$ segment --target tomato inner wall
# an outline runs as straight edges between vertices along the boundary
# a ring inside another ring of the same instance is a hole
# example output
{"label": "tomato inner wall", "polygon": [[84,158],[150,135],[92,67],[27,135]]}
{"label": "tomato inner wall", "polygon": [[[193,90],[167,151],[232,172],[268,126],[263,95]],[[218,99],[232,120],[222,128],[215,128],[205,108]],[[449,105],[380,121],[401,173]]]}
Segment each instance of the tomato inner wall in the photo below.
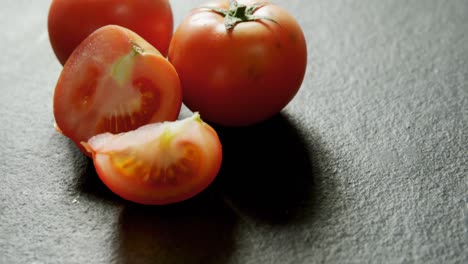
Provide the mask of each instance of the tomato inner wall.
{"label": "tomato inner wall", "polygon": [[132,87],[138,90],[141,102],[140,109],[133,110],[130,106],[123,104],[117,107],[112,114],[101,119],[96,126],[96,132],[99,133],[107,132],[114,133],[126,132],[137,128],[150,122],[152,117],[158,109],[160,105],[160,94],[154,83],[147,78],[141,77],[136,79],[132,83]]}

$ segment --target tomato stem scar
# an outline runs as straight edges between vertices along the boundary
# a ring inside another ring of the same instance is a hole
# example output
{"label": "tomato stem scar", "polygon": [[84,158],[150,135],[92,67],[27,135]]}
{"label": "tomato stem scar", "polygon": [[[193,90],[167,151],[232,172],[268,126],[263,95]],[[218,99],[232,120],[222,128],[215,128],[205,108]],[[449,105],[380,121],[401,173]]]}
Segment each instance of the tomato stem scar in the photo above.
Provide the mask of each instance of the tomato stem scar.
{"label": "tomato stem scar", "polygon": [[122,57],[113,65],[112,70],[112,75],[119,85],[121,86],[128,80],[130,72],[132,72],[130,70],[133,65],[133,61],[134,57],[138,55],[142,55],[144,53],[144,49],[142,48],[132,40],[130,40],[131,48],[131,52],[126,55]]}
{"label": "tomato stem scar", "polygon": [[130,42],[132,45],[132,49],[134,53],[134,57],[135,56],[138,54],[142,55],[145,51],[144,49],[135,42],[132,39]]}
{"label": "tomato stem scar", "polygon": [[206,6],[200,8],[205,8],[220,15],[224,17],[224,22],[226,30],[228,31],[232,29],[239,23],[252,21],[263,20],[267,20],[273,22],[277,24],[275,20],[269,17],[264,16],[260,16],[254,15],[256,11],[266,5],[271,4],[268,2],[260,2],[249,5],[239,4],[237,0],[230,0],[230,5],[229,10],[227,10],[220,8]]}
{"label": "tomato stem scar", "polygon": [[201,118],[200,114],[198,113],[200,112],[194,112],[192,117],[194,121],[196,121],[202,123],[203,121]]}

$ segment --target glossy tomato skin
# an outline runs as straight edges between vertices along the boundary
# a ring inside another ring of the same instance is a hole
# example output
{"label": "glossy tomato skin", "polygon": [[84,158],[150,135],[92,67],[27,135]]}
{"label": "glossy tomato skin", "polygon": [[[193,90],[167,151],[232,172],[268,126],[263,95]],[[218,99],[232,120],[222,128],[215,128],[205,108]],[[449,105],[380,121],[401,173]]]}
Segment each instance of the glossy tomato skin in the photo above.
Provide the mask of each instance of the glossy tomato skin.
{"label": "glossy tomato skin", "polygon": [[[193,111],[198,111],[208,121],[227,126],[246,126],[265,120],[281,111],[296,95],[303,81],[307,64],[307,50],[305,38],[301,28],[295,19],[282,8],[271,3],[265,5],[257,10],[253,15],[267,17],[277,22],[276,23],[266,19],[239,23],[230,30],[226,30],[223,16],[206,8],[195,9],[177,28],[174,34],[170,45],[168,58],[177,70],[181,80],[183,92],[183,101],[186,106]],[[225,9],[229,7],[229,0],[222,0],[202,5]],[[243,0],[238,3],[248,5],[264,1]]]}
{"label": "glossy tomato skin", "polygon": [[198,194],[208,187],[218,174],[222,160],[222,146],[216,131],[209,125],[203,122],[196,112],[192,117],[177,121],[156,123],[143,126],[133,131],[117,134],[106,133],[97,135],[82,144],[92,153],[94,164],[98,175],[107,187],[119,196],[132,202],[149,205],[164,205],[184,201]]}
{"label": "glossy tomato skin", "polygon": [[79,43],[98,28],[110,24],[115,24],[128,28],[141,36],[160,51],[166,57],[173,30],[173,16],[171,7],[168,0],[134,0],[130,1],[112,0],[53,0],[50,6],[48,16],[48,27],[49,39],[54,52],[59,61],[63,65],[69,56]]}
{"label": "glossy tomato skin", "polygon": [[182,102],[180,81],[174,67],[148,42],[131,30],[117,25],[108,25],[100,28],[88,36],[73,52],[65,64],[62,70],[55,87],[53,101],[53,113],[58,130],[73,141],[85,154],[90,155],[81,145],[81,141],[86,141],[94,135],[106,132],[118,133],[132,130],[149,123],[177,120]]}

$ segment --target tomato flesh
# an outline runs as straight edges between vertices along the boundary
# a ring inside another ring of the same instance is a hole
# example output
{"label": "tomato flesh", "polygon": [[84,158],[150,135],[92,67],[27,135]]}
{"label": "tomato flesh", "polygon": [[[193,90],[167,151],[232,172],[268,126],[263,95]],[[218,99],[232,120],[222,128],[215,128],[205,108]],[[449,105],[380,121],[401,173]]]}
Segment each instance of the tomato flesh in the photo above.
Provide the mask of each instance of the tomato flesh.
{"label": "tomato flesh", "polygon": [[110,132],[115,133],[132,130],[136,127],[149,123],[152,117],[157,111],[160,104],[160,99],[159,88],[154,85],[151,81],[145,78],[140,78],[133,81],[131,86],[138,90],[140,99],[140,107],[143,111],[132,112],[132,107],[131,103],[123,103],[115,107],[113,112],[100,119],[96,126],[96,133]]}
{"label": "tomato flesh", "polygon": [[97,172],[102,181],[115,193],[123,198],[137,203],[148,204],[166,204],[178,202],[191,198],[205,189],[215,178],[220,168],[222,157],[221,144],[215,130],[210,126],[202,121],[196,112],[192,117],[177,121],[148,124],[133,131],[117,134],[105,133],[94,136],[87,142],[82,143],[92,155],[94,164]]}
{"label": "tomato flesh", "polygon": [[54,114],[57,125],[63,134],[72,140],[86,153],[80,143],[99,133],[109,132],[116,133],[129,131],[149,123],[175,120],[178,116],[181,105],[181,92],[180,81],[174,68],[156,49],[135,33],[125,28],[113,25],[109,25],[101,28],[90,35],[72,54],[63,68],[55,88],[54,97]]}

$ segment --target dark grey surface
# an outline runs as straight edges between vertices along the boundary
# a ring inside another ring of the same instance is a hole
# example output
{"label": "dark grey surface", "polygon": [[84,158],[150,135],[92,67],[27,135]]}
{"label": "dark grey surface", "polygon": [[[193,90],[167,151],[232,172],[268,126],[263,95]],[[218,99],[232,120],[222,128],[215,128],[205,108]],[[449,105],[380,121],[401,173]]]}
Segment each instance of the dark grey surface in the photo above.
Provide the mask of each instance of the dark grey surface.
{"label": "dark grey surface", "polygon": [[[1,54],[0,59],[0,154],[0,263],[467,263],[468,83],[468,0],[300,1],[274,1],[292,13],[303,27],[308,41],[309,61],[306,78],[298,95],[280,115],[262,125],[243,129],[218,129],[226,152],[223,168],[214,184],[204,193],[189,201],[169,207],[144,207],[125,202],[108,191],[98,179],[90,162],[64,137],[56,133],[53,127],[52,102],[53,89],[61,68],[49,45],[46,24],[49,1],[6,0],[0,9]],[[172,0],[176,26],[190,9],[203,1]],[[185,108],[180,116],[190,114]],[[244,155],[235,155],[237,149]]]}

